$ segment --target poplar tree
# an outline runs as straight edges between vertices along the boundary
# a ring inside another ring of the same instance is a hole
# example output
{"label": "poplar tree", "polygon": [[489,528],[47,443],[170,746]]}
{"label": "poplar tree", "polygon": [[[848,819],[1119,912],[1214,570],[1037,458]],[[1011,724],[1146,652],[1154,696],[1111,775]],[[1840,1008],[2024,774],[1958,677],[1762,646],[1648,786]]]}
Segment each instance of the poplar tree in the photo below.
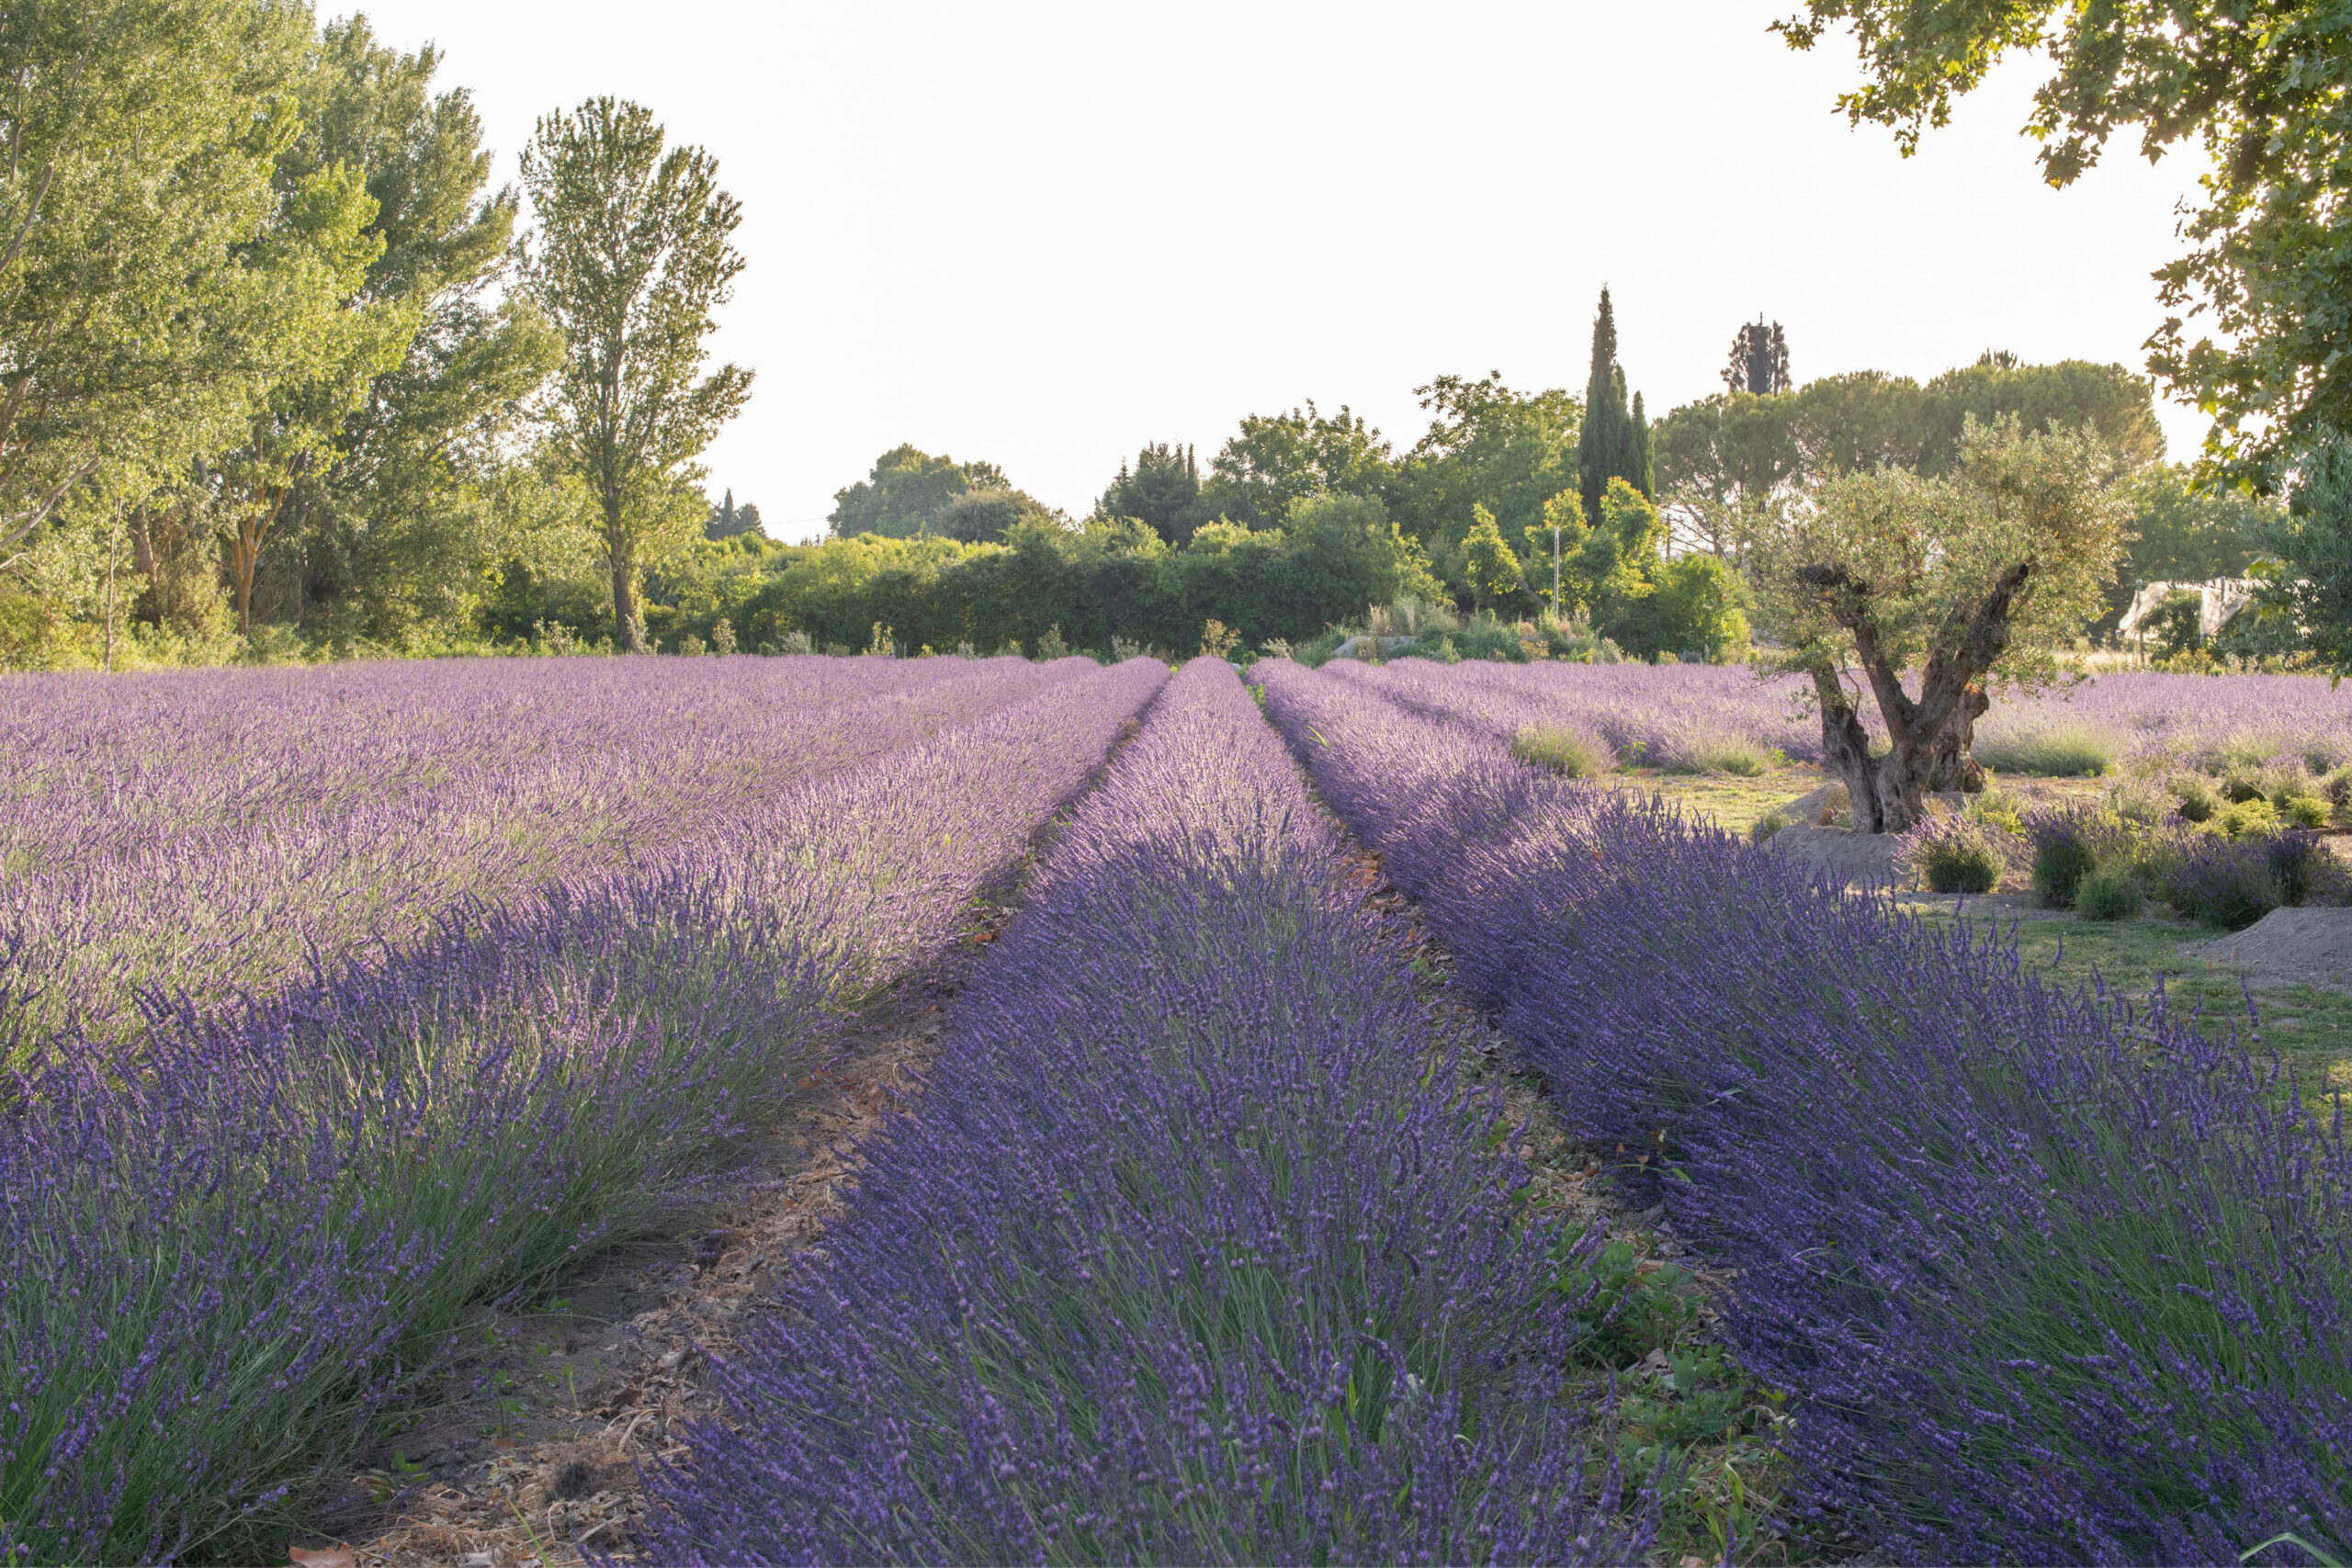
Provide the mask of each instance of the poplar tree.
{"label": "poplar tree", "polygon": [[1652,495],[1651,439],[1638,393],[1628,402],[1626,378],[1617,357],[1617,336],[1609,290],[1603,287],[1593,331],[1591,365],[1578,447],[1581,499],[1588,516],[1598,516],[1611,479],[1624,479],[1645,497]]}
{"label": "poplar tree", "polygon": [[633,648],[642,643],[635,582],[647,560],[698,532],[707,503],[687,489],[702,473],[695,460],[748,400],[752,372],[730,363],[701,377],[715,310],[728,300],[744,262],[729,238],[741,221],[740,203],[716,185],[717,159],[693,145],[664,152],[665,130],[642,106],[604,96],[542,118],[522,161],[522,177],[540,223],[539,245],[525,274],[527,293],[564,333],[568,345],[559,379],[557,444],[594,497],[616,623]]}

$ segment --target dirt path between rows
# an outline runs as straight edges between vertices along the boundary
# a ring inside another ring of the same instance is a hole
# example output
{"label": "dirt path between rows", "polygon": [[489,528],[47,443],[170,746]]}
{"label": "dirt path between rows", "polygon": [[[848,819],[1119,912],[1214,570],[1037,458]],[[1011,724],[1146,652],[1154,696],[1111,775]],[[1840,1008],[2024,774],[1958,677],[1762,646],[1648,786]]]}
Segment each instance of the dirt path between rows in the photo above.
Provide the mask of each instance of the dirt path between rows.
{"label": "dirt path between rows", "polygon": [[[743,1329],[775,1299],[786,1272],[845,1209],[862,1144],[915,1094],[941,1043],[951,1007],[986,948],[1017,911],[1020,889],[1048,846],[1044,835],[1013,874],[974,907],[954,949],[868,1002],[849,1020],[830,1064],[807,1080],[782,1124],[735,1149],[734,1172],[670,1232],[615,1249],[565,1280],[558,1295],[531,1310],[480,1314],[430,1402],[385,1419],[379,1442],[296,1540],[316,1568],[576,1568],[590,1551],[628,1557],[645,1509],[639,1467],[686,1454],[686,1427],[721,1413],[707,1358],[733,1350]],[[1542,1207],[1582,1219],[1604,1218],[1612,1237],[1632,1241],[1646,1269],[1673,1262],[1702,1285],[1711,1323],[1732,1281],[1695,1255],[1657,1209],[1627,1204],[1598,1157],[1567,1136],[1512,1043],[1451,979],[1452,959],[1429,935],[1419,904],[1389,885],[1379,857],[1341,830],[1351,876],[1387,934],[1409,953],[1424,1016],[1440,1048],[1469,1057],[1472,1081],[1499,1083]]]}
{"label": "dirt path between rows", "polygon": [[743,1329],[776,1299],[787,1270],[846,1207],[862,1145],[920,1092],[922,1072],[938,1053],[949,1010],[981,955],[1017,911],[1021,892],[1069,818],[1141,726],[1131,718],[1086,786],[1041,829],[1022,859],[969,904],[953,945],[848,1016],[825,1066],[804,1080],[781,1122],[726,1152],[707,1197],[662,1234],[614,1248],[564,1279],[557,1294],[528,1310],[480,1313],[424,1401],[380,1418],[379,1442],[311,1514],[294,1541],[312,1568],[577,1568],[588,1550],[627,1557],[644,1513],[640,1466],[684,1455],[686,1427],[721,1412],[707,1358],[733,1350]]}
{"label": "dirt path between rows", "polygon": [[844,1208],[858,1145],[876,1132],[889,1110],[918,1091],[921,1073],[936,1055],[950,1004],[980,952],[1013,912],[1009,901],[979,906],[955,952],[871,1001],[849,1021],[837,1055],[805,1082],[783,1124],[734,1151],[741,1164],[710,1201],[690,1212],[671,1233],[619,1247],[564,1280],[557,1296],[528,1312],[482,1313],[468,1329],[456,1363],[440,1381],[436,1404],[389,1418],[380,1442],[308,1536],[351,1543],[352,1562],[367,1568],[484,1568],[583,1562],[582,1547],[626,1553],[643,1509],[638,1466],[683,1454],[685,1425],[718,1413],[707,1355],[732,1350],[743,1328],[773,1301],[786,1270]]}

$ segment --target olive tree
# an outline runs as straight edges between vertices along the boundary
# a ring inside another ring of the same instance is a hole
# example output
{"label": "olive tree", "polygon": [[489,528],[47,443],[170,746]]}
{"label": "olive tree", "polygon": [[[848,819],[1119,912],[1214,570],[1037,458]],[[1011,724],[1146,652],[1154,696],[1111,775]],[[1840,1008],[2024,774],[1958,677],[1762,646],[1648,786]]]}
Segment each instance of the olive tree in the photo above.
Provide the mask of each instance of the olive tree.
{"label": "olive tree", "polygon": [[[2055,651],[2098,613],[2122,547],[2125,503],[2114,486],[2114,458],[2090,432],[2028,434],[2012,419],[1989,427],[1969,423],[1952,469],[1934,478],[1891,467],[1831,476],[1753,526],[1745,549],[1763,629],[1781,647],[1780,668],[1809,675],[1822,726],[1825,766],[1848,783],[1856,831],[1905,831],[1920,818],[1928,791],[1963,787],[1981,776],[1968,752],[1974,723],[1988,710],[1991,686],[2046,684],[2057,679]],[[1861,718],[1865,687],[1882,719],[1883,749],[1877,749]]]}

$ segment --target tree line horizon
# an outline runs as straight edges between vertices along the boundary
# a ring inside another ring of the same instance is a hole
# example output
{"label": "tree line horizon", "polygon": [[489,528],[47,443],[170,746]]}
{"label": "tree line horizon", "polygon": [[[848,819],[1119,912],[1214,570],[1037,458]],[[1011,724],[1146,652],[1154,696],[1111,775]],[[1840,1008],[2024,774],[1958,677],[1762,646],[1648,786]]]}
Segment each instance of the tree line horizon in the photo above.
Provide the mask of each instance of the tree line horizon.
{"label": "tree line horizon", "polygon": [[[1444,373],[1417,389],[1430,426],[1401,449],[1346,406],[1249,414],[1214,453],[1146,438],[1081,520],[1038,503],[995,465],[899,446],[838,494],[827,541],[786,547],[766,538],[755,503],[709,498],[703,452],[751,399],[752,370],[709,361],[707,339],[746,263],[731,239],[741,217],[707,150],[671,144],[650,108],[603,96],[539,118],[513,187],[496,188],[469,92],[438,85],[439,53],[384,45],[363,15],[328,23],[277,0],[35,0],[0,38],[11,159],[0,177],[0,668],[58,668],[481,651],[607,641],[616,648],[866,644],[876,623],[910,646],[1189,645],[1209,619],[1252,641],[1300,637],[1399,595],[1501,614],[1581,616],[1635,653],[1714,652],[1740,639],[1747,538],[1842,475],[1882,469],[1939,482],[1960,471],[1966,430],[2006,421],[2028,435],[2089,430],[2122,501],[2117,582],[2268,572],[2279,584],[2265,623],[2341,669],[2352,594],[2352,506],[2337,491],[2352,381],[2339,390],[2327,243],[2346,215],[2317,198],[2345,106],[2260,89],[2265,62],[2233,56],[2198,117],[2161,114],[2163,63],[2203,36],[2203,19],[2119,62],[2060,28],[2075,69],[2115,76],[2096,115],[2047,88],[2035,109],[2053,184],[2068,184],[2119,126],[2141,124],[2153,154],[2189,134],[2261,153],[2228,164],[2225,190],[2183,231],[2196,249],[2157,278],[2171,318],[2151,341],[2150,370],[2216,416],[2196,467],[2166,462],[2147,376],[2078,360],[2032,367],[1997,351],[1924,382],[1869,370],[1795,383],[1786,331],[1762,315],[1737,327],[1717,394],[1651,419],[1623,363],[1605,288],[1582,393]],[[1780,31],[1800,50],[1847,26],[1863,47],[1864,87],[1839,101],[1852,118],[1890,125],[1906,150],[2014,39],[1987,34],[1958,76],[1891,0],[1816,0]],[[2309,51],[2335,37],[2300,3],[2263,48]],[[2183,324],[2204,310],[2235,335],[2224,349]]]}

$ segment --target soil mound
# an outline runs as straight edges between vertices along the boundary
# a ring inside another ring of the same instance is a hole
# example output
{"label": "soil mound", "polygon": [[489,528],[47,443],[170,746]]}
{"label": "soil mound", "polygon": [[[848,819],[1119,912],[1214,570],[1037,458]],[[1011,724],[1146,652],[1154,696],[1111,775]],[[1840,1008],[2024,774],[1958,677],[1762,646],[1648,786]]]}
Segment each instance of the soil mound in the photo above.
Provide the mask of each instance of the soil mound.
{"label": "soil mound", "polygon": [[1768,841],[1771,847],[1849,884],[1862,883],[1884,886],[1899,880],[1895,858],[1903,841],[1900,835],[1856,833],[1842,828],[1815,826],[1800,822],[1778,831]]}
{"label": "soil mound", "polygon": [[2208,962],[2245,970],[2251,982],[2263,985],[2310,985],[2352,991],[2352,908],[2282,908],[2275,909],[2246,930],[2185,949]]}

